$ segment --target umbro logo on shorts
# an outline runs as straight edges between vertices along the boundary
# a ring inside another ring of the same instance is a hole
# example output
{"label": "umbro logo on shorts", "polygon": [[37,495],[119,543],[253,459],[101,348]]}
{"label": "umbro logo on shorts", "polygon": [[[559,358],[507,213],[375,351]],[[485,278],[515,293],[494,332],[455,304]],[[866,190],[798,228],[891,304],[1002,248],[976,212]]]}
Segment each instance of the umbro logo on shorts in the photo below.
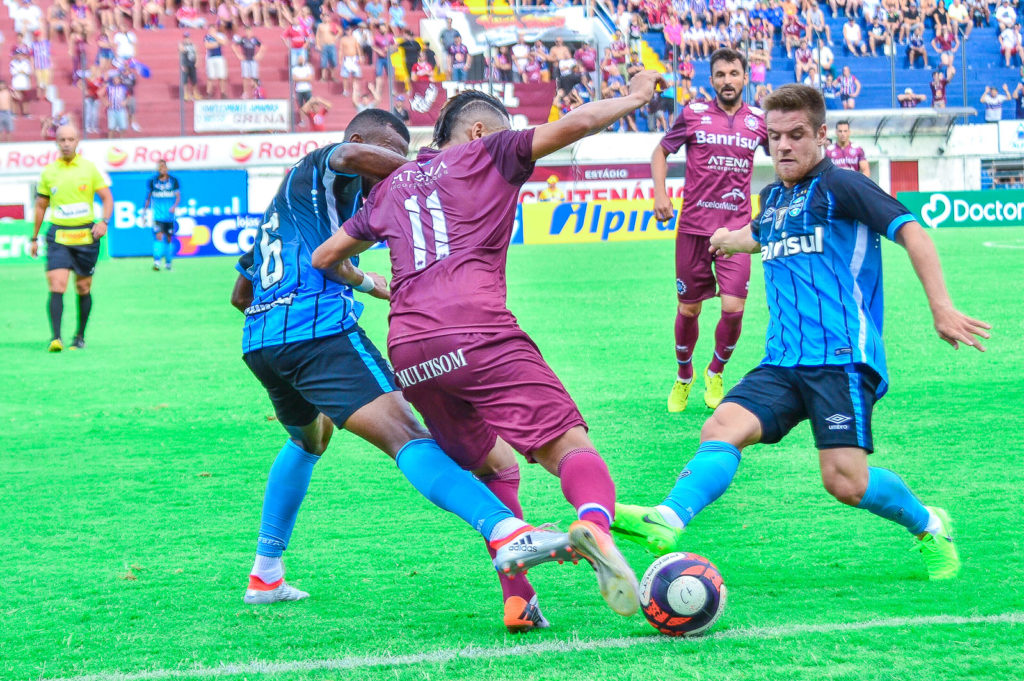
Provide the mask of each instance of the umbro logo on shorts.
{"label": "umbro logo on shorts", "polygon": [[836,413],[824,419],[831,424],[828,428],[830,430],[849,430],[849,422],[853,420],[850,416]]}

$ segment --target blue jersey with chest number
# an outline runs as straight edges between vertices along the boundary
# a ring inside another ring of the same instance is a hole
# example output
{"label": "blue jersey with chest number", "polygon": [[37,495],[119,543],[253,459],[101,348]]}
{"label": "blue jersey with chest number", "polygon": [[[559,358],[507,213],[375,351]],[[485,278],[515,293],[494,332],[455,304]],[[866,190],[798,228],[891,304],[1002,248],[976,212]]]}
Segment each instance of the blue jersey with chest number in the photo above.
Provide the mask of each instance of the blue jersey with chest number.
{"label": "blue jersey with chest number", "polygon": [[356,324],[363,306],[353,298],[352,288],[325,278],[311,263],[311,256],[314,249],[329,238],[360,207],[362,200],[362,179],[357,175],[336,173],[328,167],[330,157],[338,144],[316,150],[305,157],[290,169],[265,213],[263,223],[257,231],[253,250],[240,257],[237,269],[252,282],[253,302],[245,311],[246,317],[243,332],[243,352],[342,333]]}
{"label": "blue jersey with chest number", "polygon": [[180,188],[178,180],[173,176],[169,176],[165,179],[160,179],[159,175],[155,175],[147,181],[149,203],[155,222],[174,222],[174,217],[172,209],[177,199],[177,193]]}
{"label": "blue jersey with chest number", "polygon": [[894,240],[899,229],[914,219],[907,209],[861,173],[837,168],[826,157],[797,185],[787,188],[779,181],[761,190],[761,214],[752,222],[752,235],[760,243],[769,315],[764,364],[784,367],[865,364],[882,377],[876,396],[881,397],[889,386],[882,338],[883,300],[880,236]]}

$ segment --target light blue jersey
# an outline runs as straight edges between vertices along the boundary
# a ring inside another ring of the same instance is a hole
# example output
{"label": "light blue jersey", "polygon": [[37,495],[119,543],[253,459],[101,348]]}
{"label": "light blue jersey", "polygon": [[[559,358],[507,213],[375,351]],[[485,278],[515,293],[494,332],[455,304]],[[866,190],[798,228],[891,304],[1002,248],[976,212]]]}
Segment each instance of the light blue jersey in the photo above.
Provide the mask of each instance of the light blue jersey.
{"label": "light blue jersey", "polygon": [[312,251],[330,237],[340,224],[353,215],[362,203],[362,180],[358,175],[338,174],[329,168],[329,158],[338,145],[332,145],[313,151],[290,169],[264,216],[264,224],[258,229],[253,250],[240,258],[237,269],[252,282],[253,300],[246,313],[243,335],[243,353],[267,347],[339,334],[355,325],[363,308],[362,303],[355,301],[351,288],[325,278],[311,263]]}
{"label": "light blue jersey", "polygon": [[173,207],[177,202],[180,188],[178,180],[173,176],[169,176],[165,179],[161,180],[158,174],[148,180],[148,193],[147,197],[153,216],[154,222],[174,223]]}
{"label": "light blue jersey", "polygon": [[767,332],[765,364],[786,367],[860,364],[870,367],[882,378],[876,396],[881,397],[889,386],[882,335],[883,323],[883,299],[880,236],[895,240],[899,228],[915,219],[906,208],[860,173],[836,168],[829,159],[822,160],[803,181],[788,190],[778,181],[761,190],[761,213],[752,223],[752,234],[760,244],[770,318]]}

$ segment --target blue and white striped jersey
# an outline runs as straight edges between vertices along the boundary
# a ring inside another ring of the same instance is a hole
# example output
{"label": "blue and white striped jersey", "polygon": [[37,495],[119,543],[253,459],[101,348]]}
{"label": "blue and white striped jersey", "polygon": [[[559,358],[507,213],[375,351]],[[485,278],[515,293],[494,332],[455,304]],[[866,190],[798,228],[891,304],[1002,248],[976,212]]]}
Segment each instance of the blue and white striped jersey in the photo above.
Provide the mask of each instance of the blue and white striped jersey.
{"label": "blue and white striped jersey", "polygon": [[253,302],[247,310],[243,333],[243,352],[342,333],[356,324],[364,305],[354,299],[351,288],[325,278],[311,263],[312,252],[357,211],[362,202],[362,179],[359,175],[339,174],[330,169],[329,158],[338,145],[333,144],[312,152],[290,168],[265,214],[263,223],[257,231],[253,250],[240,257],[237,269],[253,283]]}
{"label": "blue and white striped jersey", "polygon": [[761,214],[752,222],[752,234],[760,244],[770,318],[766,338],[766,354],[762,364],[784,367],[865,364],[881,376],[878,398],[888,389],[888,378],[882,337],[883,321],[883,299],[880,236],[894,240],[899,229],[914,218],[906,207],[880,189],[875,183],[858,172],[836,168],[826,157],[798,184],[788,189],[779,181],[761,190]]}

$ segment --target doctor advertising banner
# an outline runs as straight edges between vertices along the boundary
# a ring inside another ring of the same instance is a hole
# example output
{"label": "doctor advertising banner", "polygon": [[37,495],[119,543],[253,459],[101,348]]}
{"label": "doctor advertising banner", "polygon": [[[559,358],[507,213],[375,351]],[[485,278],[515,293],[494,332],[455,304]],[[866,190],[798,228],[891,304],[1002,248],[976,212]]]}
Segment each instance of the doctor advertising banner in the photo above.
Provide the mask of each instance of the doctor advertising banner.
{"label": "doctor advertising banner", "polygon": [[1024,190],[991,190],[986,191],[938,192],[900,192],[897,197],[917,218],[921,225],[931,228],[1024,226]]}
{"label": "doctor advertising banner", "polygon": [[[182,247],[181,255],[207,255],[214,246],[213,231],[224,218],[244,214],[248,207],[248,179],[245,170],[190,171],[183,170],[170,173],[179,180],[181,198],[176,214],[178,229],[177,235]],[[110,172],[115,205],[114,215],[109,228],[109,242],[110,254],[115,257],[123,257],[151,255],[153,236],[148,214],[144,214],[148,180],[154,176],[154,172]],[[236,246],[226,247],[224,254],[235,254]],[[191,247],[194,229],[202,245],[197,240]],[[221,225],[219,234],[228,227]]]}

